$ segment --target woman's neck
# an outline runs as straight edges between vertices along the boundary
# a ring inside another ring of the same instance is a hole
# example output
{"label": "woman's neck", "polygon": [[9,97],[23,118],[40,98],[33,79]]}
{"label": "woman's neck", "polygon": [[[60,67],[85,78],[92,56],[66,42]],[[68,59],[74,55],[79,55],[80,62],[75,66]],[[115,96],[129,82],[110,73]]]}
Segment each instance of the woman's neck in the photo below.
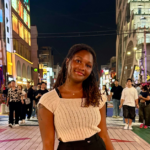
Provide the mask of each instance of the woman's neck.
{"label": "woman's neck", "polygon": [[75,92],[78,88],[79,90],[82,89],[82,81],[81,83],[77,83],[72,81],[68,79],[67,79],[63,86],[68,90],[75,90]]}

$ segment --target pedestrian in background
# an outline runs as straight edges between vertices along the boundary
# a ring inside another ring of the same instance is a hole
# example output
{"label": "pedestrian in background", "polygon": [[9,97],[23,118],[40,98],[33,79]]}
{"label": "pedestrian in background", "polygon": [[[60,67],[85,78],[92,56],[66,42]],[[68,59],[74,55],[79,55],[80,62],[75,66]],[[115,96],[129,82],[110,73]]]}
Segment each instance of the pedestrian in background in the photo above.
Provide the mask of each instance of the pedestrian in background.
{"label": "pedestrian in background", "polygon": [[139,98],[140,102],[139,113],[139,122],[143,123],[141,124],[140,127],[141,128],[147,129],[150,124],[150,98],[148,90],[146,85],[142,87],[142,91],[140,93]]}
{"label": "pedestrian in background", "polygon": [[106,118],[107,116],[107,109],[109,96],[108,91],[106,85],[103,85],[101,92],[101,94],[105,96],[107,100],[106,105]]}
{"label": "pedestrian in background", "polygon": [[24,91],[26,92],[27,96],[27,98],[25,100],[26,105],[26,109],[27,119],[30,120],[32,114],[33,102],[34,91],[30,85],[30,84],[29,80],[27,83],[27,87]]}
{"label": "pedestrian in background", "polygon": [[34,118],[36,114],[36,106],[35,93],[35,87],[33,86],[30,87],[33,89],[33,105],[32,114],[32,118]]}
{"label": "pedestrian in background", "polygon": [[119,107],[121,109],[123,105],[123,115],[125,119],[125,123],[126,123],[124,127],[124,129],[128,129],[132,130],[132,120],[135,119],[135,105],[138,109],[139,108],[138,101],[138,95],[137,91],[132,85],[132,79],[128,78],[130,79],[127,79],[127,87],[123,90],[121,98],[121,103]]}
{"label": "pedestrian in background", "polygon": [[11,129],[14,122],[13,113],[15,110],[15,126],[19,126],[19,114],[20,108],[19,110],[20,106],[20,98],[22,94],[22,92],[17,88],[15,84],[16,84],[14,80],[12,81],[11,82],[11,87],[8,91],[7,100],[7,106],[9,106],[9,127],[11,127]]}
{"label": "pedestrian in background", "polygon": [[36,90],[36,97],[35,95],[36,101],[38,103],[40,98],[42,98],[40,97],[49,91],[46,89],[46,84],[47,83],[43,82],[41,84],[41,90],[40,88],[37,92]]}
{"label": "pedestrian in background", "polygon": [[111,91],[110,98],[112,97],[113,103],[113,116],[111,117],[115,118],[120,117],[120,111],[119,107],[120,103],[121,95],[123,89],[122,86],[119,85],[118,79],[116,79],[114,84],[116,84],[112,87]]}

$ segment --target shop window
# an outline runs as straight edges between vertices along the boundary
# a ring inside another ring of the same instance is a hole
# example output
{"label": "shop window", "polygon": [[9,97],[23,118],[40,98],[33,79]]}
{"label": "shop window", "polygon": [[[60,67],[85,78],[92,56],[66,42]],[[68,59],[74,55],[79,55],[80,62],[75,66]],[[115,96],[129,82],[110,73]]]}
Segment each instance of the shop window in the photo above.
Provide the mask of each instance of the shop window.
{"label": "shop window", "polygon": [[19,35],[23,40],[24,38],[24,28],[21,22],[19,22]]}
{"label": "shop window", "polygon": [[12,2],[12,6],[17,12],[18,8],[17,1],[19,0],[13,0],[10,2]]}
{"label": "shop window", "polygon": [[12,13],[12,19],[13,29],[18,35],[18,18],[13,14]]}

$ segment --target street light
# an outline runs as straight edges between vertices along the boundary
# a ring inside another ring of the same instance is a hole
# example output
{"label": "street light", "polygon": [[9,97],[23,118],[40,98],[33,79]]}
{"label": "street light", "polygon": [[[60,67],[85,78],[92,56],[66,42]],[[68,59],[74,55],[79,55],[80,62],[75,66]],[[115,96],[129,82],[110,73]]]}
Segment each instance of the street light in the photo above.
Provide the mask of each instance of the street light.
{"label": "street light", "polygon": [[131,52],[129,51],[128,50],[127,55],[131,55]]}

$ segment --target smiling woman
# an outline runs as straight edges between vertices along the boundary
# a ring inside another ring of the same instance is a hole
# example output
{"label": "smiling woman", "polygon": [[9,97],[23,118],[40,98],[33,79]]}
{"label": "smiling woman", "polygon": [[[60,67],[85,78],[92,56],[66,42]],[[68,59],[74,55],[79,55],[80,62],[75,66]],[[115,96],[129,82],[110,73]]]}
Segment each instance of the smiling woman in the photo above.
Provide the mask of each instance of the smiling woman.
{"label": "smiling woman", "polygon": [[96,63],[96,55],[94,51],[90,46],[83,44],[76,44],[70,48],[69,52],[67,56],[62,65],[62,69],[59,74],[56,82],[54,86],[54,90],[44,95],[40,100],[38,106],[38,119],[42,138],[43,142],[43,150],[54,150],[55,131],[60,142],[57,150],[71,150],[75,149],[90,150],[113,150],[113,147],[107,132],[106,123],[106,110],[105,105],[106,99],[105,97],[101,97],[94,71],[94,67]]}

